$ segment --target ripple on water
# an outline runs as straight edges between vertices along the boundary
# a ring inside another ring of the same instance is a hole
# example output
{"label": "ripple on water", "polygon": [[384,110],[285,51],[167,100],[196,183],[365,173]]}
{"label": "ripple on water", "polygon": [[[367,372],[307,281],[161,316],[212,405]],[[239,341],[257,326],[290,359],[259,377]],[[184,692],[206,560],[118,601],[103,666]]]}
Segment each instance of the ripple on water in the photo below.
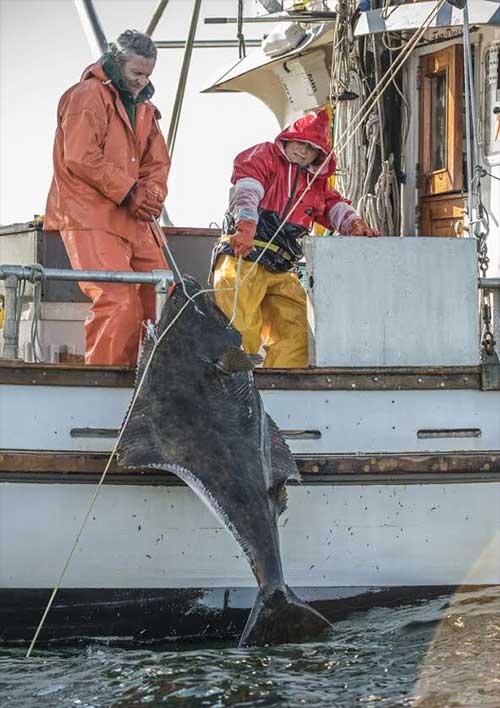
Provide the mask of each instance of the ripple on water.
{"label": "ripple on water", "polygon": [[64,707],[91,708],[133,708],[141,706],[169,705],[182,707],[277,706],[292,708],[303,706],[349,707],[359,705],[442,707],[455,706],[500,707],[500,589],[490,588],[394,608],[377,608],[337,623],[329,639],[323,642],[243,650],[221,645],[144,649],[127,649],[96,645],[70,648],[37,650],[35,656],[27,662],[22,649],[0,648],[0,708]]}

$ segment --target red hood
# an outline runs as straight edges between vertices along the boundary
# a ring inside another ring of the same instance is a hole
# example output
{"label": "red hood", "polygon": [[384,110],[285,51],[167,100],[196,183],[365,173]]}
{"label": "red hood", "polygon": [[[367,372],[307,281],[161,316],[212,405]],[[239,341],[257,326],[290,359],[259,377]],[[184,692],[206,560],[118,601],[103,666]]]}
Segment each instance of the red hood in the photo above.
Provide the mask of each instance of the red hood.
{"label": "red hood", "polygon": [[[284,153],[283,145],[283,141],[293,140],[310,143],[322,151],[319,160],[320,165],[332,149],[331,136],[331,129],[329,117],[325,110],[320,110],[308,114],[300,118],[284,129],[275,139],[275,143],[282,153]],[[328,162],[321,172],[322,176],[330,176],[335,170],[336,164],[335,155],[332,153]],[[312,165],[309,168],[311,172],[315,172],[318,166]]]}

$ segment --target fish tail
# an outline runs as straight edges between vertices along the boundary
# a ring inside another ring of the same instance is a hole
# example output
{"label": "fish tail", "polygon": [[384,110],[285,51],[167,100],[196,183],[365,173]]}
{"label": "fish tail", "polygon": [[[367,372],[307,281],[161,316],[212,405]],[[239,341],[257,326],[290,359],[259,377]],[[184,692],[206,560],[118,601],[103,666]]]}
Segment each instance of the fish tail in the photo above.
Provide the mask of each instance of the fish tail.
{"label": "fish tail", "polygon": [[259,592],[239,642],[239,646],[292,643],[316,638],[325,631],[332,629],[332,624],[318,612],[297,597],[288,585],[275,588],[262,588]]}

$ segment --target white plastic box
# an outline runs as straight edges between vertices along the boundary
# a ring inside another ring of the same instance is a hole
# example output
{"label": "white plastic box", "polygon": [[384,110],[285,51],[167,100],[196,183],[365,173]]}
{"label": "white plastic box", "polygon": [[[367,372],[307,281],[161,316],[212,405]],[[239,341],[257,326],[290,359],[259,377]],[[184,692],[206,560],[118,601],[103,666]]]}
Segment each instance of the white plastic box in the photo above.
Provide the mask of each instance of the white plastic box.
{"label": "white plastic box", "polygon": [[416,237],[395,238],[323,237],[307,237],[306,243],[309,337],[309,364],[318,367],[469,366],[480,364],[478,287],[476,245],[475,239]]}

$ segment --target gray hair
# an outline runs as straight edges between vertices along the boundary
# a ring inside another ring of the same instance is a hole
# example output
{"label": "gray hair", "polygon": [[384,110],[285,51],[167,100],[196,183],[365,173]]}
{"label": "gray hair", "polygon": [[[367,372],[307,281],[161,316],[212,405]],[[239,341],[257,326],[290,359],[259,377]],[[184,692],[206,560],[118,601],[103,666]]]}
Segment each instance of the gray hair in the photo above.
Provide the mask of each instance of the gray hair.
{"label": "gray hair", "polygon": [[156,47],[152,39],[148,36],[136,30],[126,30],[113,42],[109,45],[109,50],[113,59],[118,63],[123,63],[127,61],[133,53],[148,58],[152,58],[156,59],[157,53]]}

